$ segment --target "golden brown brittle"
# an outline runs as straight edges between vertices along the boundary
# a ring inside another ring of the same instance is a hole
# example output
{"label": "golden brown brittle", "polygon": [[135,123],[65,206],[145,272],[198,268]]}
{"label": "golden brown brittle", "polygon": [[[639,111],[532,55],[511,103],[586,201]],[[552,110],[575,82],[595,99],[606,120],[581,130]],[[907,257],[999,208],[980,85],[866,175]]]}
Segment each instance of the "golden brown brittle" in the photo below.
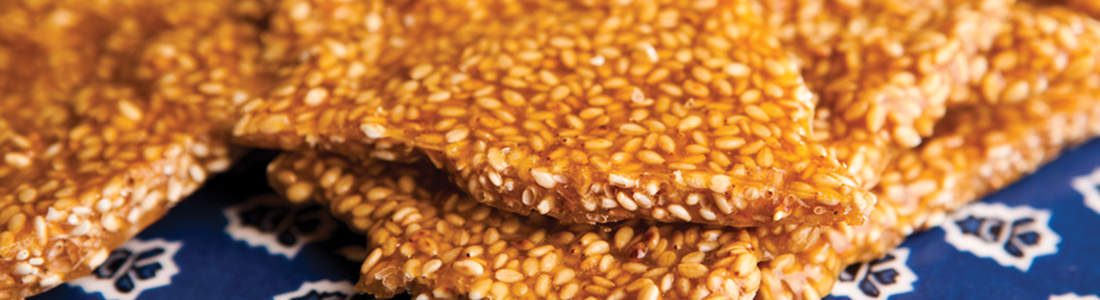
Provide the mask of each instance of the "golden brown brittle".
{"label": "golden brown brittle", "polygon": [[397,159],[399,155],[367,149],[358,144],[417,147],[451,172],[460,186],[484,204],[524,214],[534,211],[569,222],[598,223],[637,218],[744,226],[771,224],[829,224],[840,221],[859,223],[875,198],[856,185],[849,173],[809,136],[813,105],[795,66],[745,0],[714,3],[636,1],[625,5],[560,3],[537,6],[518,17],[503,15],[457,29],[446,36],[426,33],[392,62],[372,62],[389,75],[364,79],[362,74],[311,60],[293,74],[264,102],[249,106],[235,133],[240,140],[289,140],[282,148],[299,149],[302,143],[318,143],[318,148],[359,158]]}
{"label": "golden brown brittle", "polygon": [[105,261],[110,251],[164,214],[165,210],[199,187],[209,175],[227,169],[232,161],[228,144],[231,108],[257,92],[255,57],[260,53],[257,27],[231,20],[221,11],[229,1],[115,3],[111,1],[4,1],[3,12],[22,18],[1,18],[20,25],[0,28],[0,154],[0,224],[5,224],[0,232],[0,298],[24,298],[84,275]]}
{"label": "golden brown brittle", "polygon": [[428,164],[410,165],[369,160],[362,167],[338,156],[307,153],[285,153],[269,166],[269,180],[276,190],[293,202],[316,201],[326,204],[337,217],[346,221],[354,230],[368,235],[368,248],[371,252],[363,266],[358,289],[384,298],[406,290],[413,293],[432,292],[436,297],[503,298],[584,298],[590,296],[613,299],[652,299],[671,297],[707,298],[711,297],[752,298],[760,279],[756,264],[764,256],[755,234],[743,229],[686,223],[668,224],[637,220],[605,225],[565,224],[541,215],[520,216],[483,205],[458,191],[441,172]]}
{"label": "golden brown brittle", "polygon": [[[980,100],[969,95],[971,86],[980,84],[988,73],[987,52],[994,37],[1004,29],[1000,21],[1008,15],[1011,1],[992,0],[901,1],[889,0],[855,1],[792,0],[767,2],[784,44],[798,53],[803,62],[803,73],[813,91],[818,94],[818,117],[814,127],[816,139],[830,145],[830,150],[866,188],[874,187],[894,153],[917,146],[932,133],[933,126],[951,106]],[[990,94],[990,100],[1002,99],[1002,94]],[[1007,90],[1001,87],[991,92]]]}
{"label": "golden brown brittle", "polygon": [[[1038,168],[1041,164],[1054,158],[1066,148],[1100,134],[1100,77],[1093,71],[1100,57],[1096,46],[1100,44],[1100,24],[1083,15],[1058,7],[1037,8],[1018,3],[1007,29],[996,37],[991,57],[1017,56],[1026,58],[1027,65],[1019,64],[1004,69],[995,63],[990,68],[990,74],[1034,74],[1029,78],[1039,78],[1043,84],[1042,94],[1022,100],[953,108],[936,127],[936,137],[912,151],[904,152],[894,159],[875,191],[883,201],[872,213],[870,225],[831,230],[832,240],[852,240],[854,249],[844,256],[846,262],[869,259],[882,255],[912,232],[937,226],[951,210],[1001,188]],[[1073,37],[1066,37],[1065,30],[1074,30]],[[1062,41],[1071,39],[1076,42],[1067,44]],[[835,244],[840,249],[848,248],[842,244]],[[1041,53],[1055,53],[1049,57]]]}

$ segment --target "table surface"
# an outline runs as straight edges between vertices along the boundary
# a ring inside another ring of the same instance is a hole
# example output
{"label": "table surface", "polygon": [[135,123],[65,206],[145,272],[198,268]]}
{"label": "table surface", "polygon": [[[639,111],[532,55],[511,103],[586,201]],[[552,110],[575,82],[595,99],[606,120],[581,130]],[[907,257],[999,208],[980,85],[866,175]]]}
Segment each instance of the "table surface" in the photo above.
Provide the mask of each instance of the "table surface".
{"label": "table surface", "polygon": [[[257,152],[245,157],[232,171],[218,176],[162,219],[117,250],[95,274],[60,286],[31,300],[84,299],[250,299],[303,300],[372,299],[353,292],[360,264],[348,257],[363,256],[366,239],[349,231],[319,207],[293,208],[273,197],[262,173],[274,152]],[[1100,139],[1072,151],[1019,182],[948,217],[943,227],[916,234],[883,260],[846,267],[829,299],[1100,299],[1100,219]]]}

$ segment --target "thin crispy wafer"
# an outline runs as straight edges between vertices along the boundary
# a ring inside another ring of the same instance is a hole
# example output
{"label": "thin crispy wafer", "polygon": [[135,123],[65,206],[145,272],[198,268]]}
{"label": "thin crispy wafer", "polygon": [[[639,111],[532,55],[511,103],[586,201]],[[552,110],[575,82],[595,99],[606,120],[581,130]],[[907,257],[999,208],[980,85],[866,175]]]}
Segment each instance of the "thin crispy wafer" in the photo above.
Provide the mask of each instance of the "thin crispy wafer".
{"label": "thin crispy wafer", "polygon": [[[265,102],[252,107],[234,132],[242,140],[271,135],[319,143],[318,147],[362,159],[380,155],[356,144],[393,143],[417,147],[451,172],[462,188],[485,204],[523,214],[534,211],[569,222],[596,223],[638,218],[745,226],[768,224],[829,224],[840,221],[858,222],[875,198],[857,186],[846,170],[810,139],[811,96],[787,54],[769,34],[747,0],[715,3],[637,1],[624,5],[557,3],[535,6],[517,18],[506,14],[454,31],[455,37],[427,34],[402,51],[416,54],[404,56],[406,62],[377,64],[392,75],[369,79],[348,79],[343,70],[309,62],[308,72],[298,71]],[[336,75],[327,82],[319,74],[317,84],[309,84],[310,73]],[[351,144],[361,150],[333,149]]]}
{"label": "thin crispy wafer", "polygon": [[[230,165],[229,134],[231,105],[245,100],[256,90],[254,58],[259,52],[257,27],[231,20],[222,12],[226,1],[190,1],[170,4],[150,2],[127,6],[120,3],[99,7],[86,0],[89,7],[44,1],[33,7],[5,7],[5,14],[26,13],[31,24],[23,27],[0,29],[4,45],[14,45],[6,54],[15,59],[3,62],[0,90],[0,153],[0,223],[5,225],[0,235],[0,298],[24,298],[86,274],[105,261],[110,251],[164,214],[165,210],[199,187],[209,174],[225,170]],[[69,34],[90,40],[74,44],[43,42],[51,40],[7,40],[30,33],[57,34],[60,42]]]}

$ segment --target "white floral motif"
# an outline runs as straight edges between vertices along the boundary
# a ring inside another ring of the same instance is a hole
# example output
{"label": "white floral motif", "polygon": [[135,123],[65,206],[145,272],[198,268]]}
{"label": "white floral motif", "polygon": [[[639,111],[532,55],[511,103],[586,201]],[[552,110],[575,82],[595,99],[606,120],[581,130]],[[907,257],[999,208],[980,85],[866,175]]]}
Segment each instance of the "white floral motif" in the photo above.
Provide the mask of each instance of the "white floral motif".
{"label": "white floral motif", "polygon": [[179,273],[179,269],[173,259],[175,255],[182,246],[182,242],[170,242],[159,238],[147,241],[133,239],[127,242],[112,252],[104,263],[94,270],[91,275],[72,281],[69,285],[80,288],[89,294],[99,292],[106,300],[134,300],[144,291],[169,285],[173,276]]}
{"label": "white floral motif", "polygon": [[358,296],[353,284],[347,281],[341,281],[335,282],[328,280],[322,280],[314,282],[306,282],[301,285],[298,290],[277,295],[273,297],[273,300],[351,300]]}
{"label": "white floral motif", "polygon": [[1048,226],[1052,213],[1048,210],[1037,209],[1027,206],[1009,207],[1001,203],[982,203],[978,202],[964,207],[952,215],[949,221],[944,223],[942,227],[946,233],[945,240],[960,251],[970,252],[979,257],[991,258],[1001,265],[1014,267],[1026,273],[1036,257],[1057,253],[1061,237]]}
{"label": "white floral motif", "polygon": [[842,271],[832,292],[833,296],[846,296],[853,300],[886,299],[891,296],[910,292],[914,290],[913,283],[917,281],[918,277],[906,264],[911,250],[907,248],[896,248],[888,253],[886,257],[869,262],[850,265]]}
{"label": "white floral motif", "polygon": [[1085,175],[1073,178],[1070,185],[1083,196],[1085,205],[1100,215],[1100,168],[1096,168],[1092,173]]}
{"label": "white floral motif", "polygon": [[1047,300],[1100,300],[1100,296],[1094,295],[1086,295],[1082,296],[1075,293],[1065,293],[1067,294],[1055,295],[1051,295]]}
{"label": "white floral motif", "polygon": [[234,240],[243,241],[253,247],[263,247],[273,255],[282,255],[292,260],[305,244],[315,241],[327,239],[335,227],[335,223],[324,209],[318,205],[300,206],[295,206],[275,195],[268,194],[252,198],[244,203],[226,208],[223,213],[228,220],[228,224],[225,230]]}

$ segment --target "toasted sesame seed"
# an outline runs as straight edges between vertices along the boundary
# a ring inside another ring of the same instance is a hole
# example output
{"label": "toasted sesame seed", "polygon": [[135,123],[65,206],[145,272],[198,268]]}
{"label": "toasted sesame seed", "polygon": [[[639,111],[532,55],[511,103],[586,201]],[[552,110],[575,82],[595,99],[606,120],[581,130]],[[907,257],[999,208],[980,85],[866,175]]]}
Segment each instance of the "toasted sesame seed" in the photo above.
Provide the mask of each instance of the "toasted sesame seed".
{"label": "toasted sesame seed", "polygon": [[731,76],[740,78],[743,77],[747,77],[751,72],[750,68],[746,64],[734,62],[728,64],[723,67],[723,71],[727,74]]}
{"label": "toasted sesame seed", "polygon": [[314,88],[309,90],[303,99],[305,104],[311,106],[316,106],[321,104],[325,100],[328,95],[328,91],[324,89],[320,88]]}
{"label": "toasted sesame seed", "polygon": [[556,183],[551,174],[543,170],[531,169],[531,174],[540,187],[549,189],[555,187]]}
{"label": "toasted sesame seed", "polygon": [[469,129],[465,128],[457,128],[459,129],[454,129],[446,133],[445,137],[446,137],[447,142],[453,143],[456,142],[461,141],[466,139],[469,133]]}
{"label": "toasted sesame seed", "polygon": [[647,150],[642,151],[638,152],[638,158],[643,162],[649,164],[662,164],[666,161],[661,155],[653,151]]}
{"label": "toasted sesame seed", "polygon": [[480,276],[484,273],[484,268],[477,262],[473,260],[465,259],[466,260],[461,260],[454,263],[454,269],[464,275],[471,276]]}
{"label": "toasted sesame seed", "polygon": [[692,219],[691,215],[687,211],[685,208],[679,205],[672,205],[668,207],[669,212],[674,216],[685,221],[691,221]]}
{"label": "toasted sesame seed", "polygon": [[6,164],[19,168],[24,168],[30,166],[32,160],[27,156],[23,154],[17,153],[7,153],[4,157]]}

